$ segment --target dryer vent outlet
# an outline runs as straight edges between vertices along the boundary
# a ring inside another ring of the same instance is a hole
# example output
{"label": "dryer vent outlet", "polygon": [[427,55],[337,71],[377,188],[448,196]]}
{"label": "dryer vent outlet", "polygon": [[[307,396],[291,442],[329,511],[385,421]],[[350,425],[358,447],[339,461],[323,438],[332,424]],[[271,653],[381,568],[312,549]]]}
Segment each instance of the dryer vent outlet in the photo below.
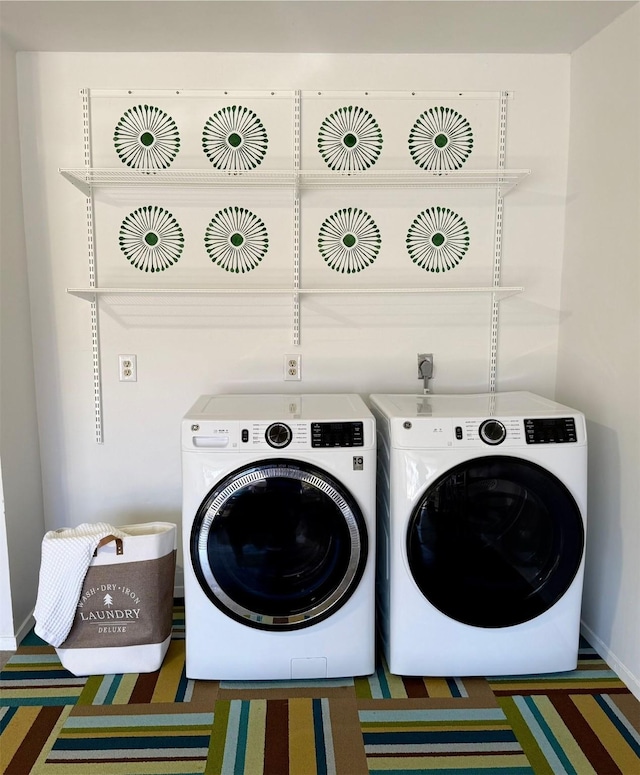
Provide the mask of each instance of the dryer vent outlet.
{"label": "dryer vent outlet", "polygon": [[301,354],[285,354],[284,359],[284,381],[301,381]]}

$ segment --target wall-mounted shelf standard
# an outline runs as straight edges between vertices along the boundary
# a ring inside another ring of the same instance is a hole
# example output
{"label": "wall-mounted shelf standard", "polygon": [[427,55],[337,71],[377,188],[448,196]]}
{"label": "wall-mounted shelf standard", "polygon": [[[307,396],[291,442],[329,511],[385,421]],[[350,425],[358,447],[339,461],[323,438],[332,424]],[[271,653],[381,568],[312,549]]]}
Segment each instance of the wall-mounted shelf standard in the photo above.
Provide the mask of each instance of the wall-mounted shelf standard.
{"label": "wall-mounted shelf standard", "polygon": [[320,170],[275,170],[269,171],[255,170],[239,173],[222,172],[213,170],[162,170],[151,172],[137,170],[70,168],[62,168],[58,171],[87,196],[94,189],[100,187],[190,187],[217,188],[222,187],[307,189],[352,188],[496,188],[503,197],[530,174],[530,170],[461,170],[445,172],[390,170],[355,173],[339,173]]}

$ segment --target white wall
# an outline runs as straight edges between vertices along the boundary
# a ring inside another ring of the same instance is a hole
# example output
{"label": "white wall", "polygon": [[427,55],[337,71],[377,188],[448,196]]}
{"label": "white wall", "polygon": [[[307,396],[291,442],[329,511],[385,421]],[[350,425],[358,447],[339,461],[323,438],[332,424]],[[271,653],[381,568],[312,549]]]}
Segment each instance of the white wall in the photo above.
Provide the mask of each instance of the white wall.
{"label": "white wall", "polygon": [[[533,176],[506,200],[504,284],[524,284],[527,293],[502,305],[498,388],[527,387],[584,409],[589,417],[591,471],[589,544],[584,614],[585,628],[635,688],[640,674],[640,639],[637,560],[640,547],[638,510],[639,428],[638,153],[638,60],[639,12],[637,6],[571,57],[571,148],[566,253],[562,249],[568,135],[569,58],[561,56],[259,56],[209,55],[20,55],[20,91],[30,273],[47,528],[99,518],[120,522],[157,515],[178,520],[180,492],[177,432],[180,416],[200,391],[293,389],[281,382],[282,354],[291,350],[287,314],[268,309],[255,326],[225,327],[224,320],[186,316],[178,330],[102,315],[105,376],[105,446],[94,445],[88,306],[64,294],[64,287],[87,284],[83,199],[55,173],[58,167],[82,165],[79,87],[324,88],[514,89],[517,97],[509,107],[508,166],[533,168]],[[484,347],[470,346],[469,329],[486,327],[486,310],[479,304],[451,300],[427,314],[422,305],[310,303],[303,316],[303,390],[415,390],[415,351],[436,352],[436,391],[485,389],[487,369]],[[14,522],[8,515],[2,538],[26,575],[11,584],[18,610],[33,604],[34,592],[36,541],[43,529],[38,479],[23,242],[20,213],[13,54],[5,45],[2,52],[2,231],[0,236],[3,368],[0,398],[3,483],[22,490]],[[134,351],[140,356],[140,379],[136,385],[121,385],[115,381],[115,354]],[[19,381],[7,381],[6,351],[19,366]],[[2,559],[0,596],[4,602],[8,568]]]}
{"label": "white wall", "polygon": [[[488,303],[447,296],[445,301],[373,301],[366,296],[342,302],[316,299],[303,303],[302,330],[303,381],[300,385],[282,382],[282,355],[291,351],[289,309],[274,303],[217,302],[212,310],[170,307],[141,314],[139,308],[105,306],[101,315],[105,444],[94,443],[89,305],[65,294],[64,287],[87,285],[86,235],[83,197],[57,174],[57,167],[83,166],[79,88],[204,88],[513,90],[516,98],[509,102],[507,166],[532,168],[532,175],[506,198],[503,284],[525,285],[525,294],[502,303],[498,389],[530,389],[584,409],[589,419],[591,470],[589,544],[584,616],[586,630],[634,688],[639,674],[638,597],[638,401],[638,146],[628,143],[638,136],[638,6],[571,56],[436,56],[262,55],[257,68],[253,55],[20,54],[19,88],[29,271],[46,519],[48,529],[98,518],[118,523],[157,517],[180,521],[180,480],[178,436],[180,417],[199,393],[230,391],[413,391],[420,388],[415,376],[415,352],[431,349],[436,354],[435,392],[485,390],[488,384]],[[117,383],[117,353],[136,352],[139,359],[139,381],[132,385]],[[568,203],[565,197],[571,99],[571,166]],[[565,256],[563,249],[565,211],[568,218]]]}
{"label": "white wall", "polygon": [[[161,518],[179,522],[181,493],[179,439],[179,420],[199,394],[208,392],[421,391],[416,374],[416,352],[435,352],[436,392],[487,390],[489,369],[489,301],[456,297],[376,301],[368,297],[332,300],[314,297],[302,304],[302,383],[283,383],[283,355],[292,350],[289,302],[215,301],[210,309],[167,306],[153,311],[125,306],[103,307],[101,326],[104,401],[104,445],[95,444],[91,368],[89,304],[65,294],[65,288],[88,285],[84,197],[57,173],[58,167],[83,166],[80,88],[128,88],[331,89],[514,90],[509,106],[507,165],[513,168],[533,167],[533,176],[507,197],[505,204],[503,283],[526,286],[526,294],[503,302],[498,383],[499,389],[527,388],[549,396],[554,395],[568,139],[569,58],[565,56],[395,56],[263,55],[49,54],[20,54],[19,82],[27,241],[46,518],[48,529],[99,519],[119,523]],[[129,384],[117,381],[117,353],[135,353],[138,357],[138,383]]]}
{"label": "white wall", "polygon": [[589,420],[589,527],[583,617],[586,634],[640,697],[640,574],[637,563],[640,556],[640,89],[640,9],[637,5],[573,54],[571,66],[571,125],[566,244],[563,272],[557,398],[581,408]]}
{"label": "white wall", "polygon": [[1,47],[0,164],[0,340],[1,356],[0,391],[0,493],[2,500],[0,511],[0,649],[13,649],[28,627],[37,589],[37,571],[40,559],[40,546],[44,525],[31,333],[30,308],[23,223],[15,53],[4,39]]}

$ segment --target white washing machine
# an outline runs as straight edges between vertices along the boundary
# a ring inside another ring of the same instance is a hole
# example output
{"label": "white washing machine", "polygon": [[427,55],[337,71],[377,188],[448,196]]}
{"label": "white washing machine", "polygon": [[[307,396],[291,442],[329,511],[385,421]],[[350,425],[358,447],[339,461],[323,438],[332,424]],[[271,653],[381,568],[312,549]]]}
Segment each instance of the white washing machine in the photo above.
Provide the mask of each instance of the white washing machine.
{"label": "white washing machine", "polygon": [[470,395],[372,395],[370,400],[377,421],[379,466],[378,501],[378,572],[379,624],[389,669],[396,674],[444,676],[493,675],[553,672],[575,669],[577,662],[586,530],[587,445],[585,421],[582,413],[528,392]]}
{"label": "white washing machine", "polygon": [[202,395],[182,422],[184,574],[186,626],[186,673],[189,678],[247,680],[341,677],[373,673],[375,665],[375,508],[376,443],[374,418],[359,395]]}

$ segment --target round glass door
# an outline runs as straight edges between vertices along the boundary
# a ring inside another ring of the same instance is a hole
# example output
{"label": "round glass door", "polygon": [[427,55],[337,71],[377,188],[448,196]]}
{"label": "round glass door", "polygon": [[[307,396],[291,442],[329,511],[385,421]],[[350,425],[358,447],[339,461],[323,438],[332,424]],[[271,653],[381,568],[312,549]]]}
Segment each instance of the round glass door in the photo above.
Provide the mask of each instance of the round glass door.
{"label": "round glass door", "polygon": [[491,456],[470,460],[449,470],[429,487],[412,512],[407,535],[408,562],[413,576],[423,594],[439,611],[458,621],[479,627],[503,627],[529,621],[552,607],[567,591],[579,568],[584,548],[584,527],[578,506],[567,488],[551,473],[531,462],[504,456]]}
{"label": "round glass door", "polygon": [[332,614],[348,600],[360,581],[367,559],[368,540],[364,518],[355,500],[339,482],[317,467],[291,460],[259,461],[233,472],[212,489],[198,510],[191,533],[191,556],[195,572],[203,589],[213,603],[231,617],[253,627],[272,630],[290,630],[312,625]]}

